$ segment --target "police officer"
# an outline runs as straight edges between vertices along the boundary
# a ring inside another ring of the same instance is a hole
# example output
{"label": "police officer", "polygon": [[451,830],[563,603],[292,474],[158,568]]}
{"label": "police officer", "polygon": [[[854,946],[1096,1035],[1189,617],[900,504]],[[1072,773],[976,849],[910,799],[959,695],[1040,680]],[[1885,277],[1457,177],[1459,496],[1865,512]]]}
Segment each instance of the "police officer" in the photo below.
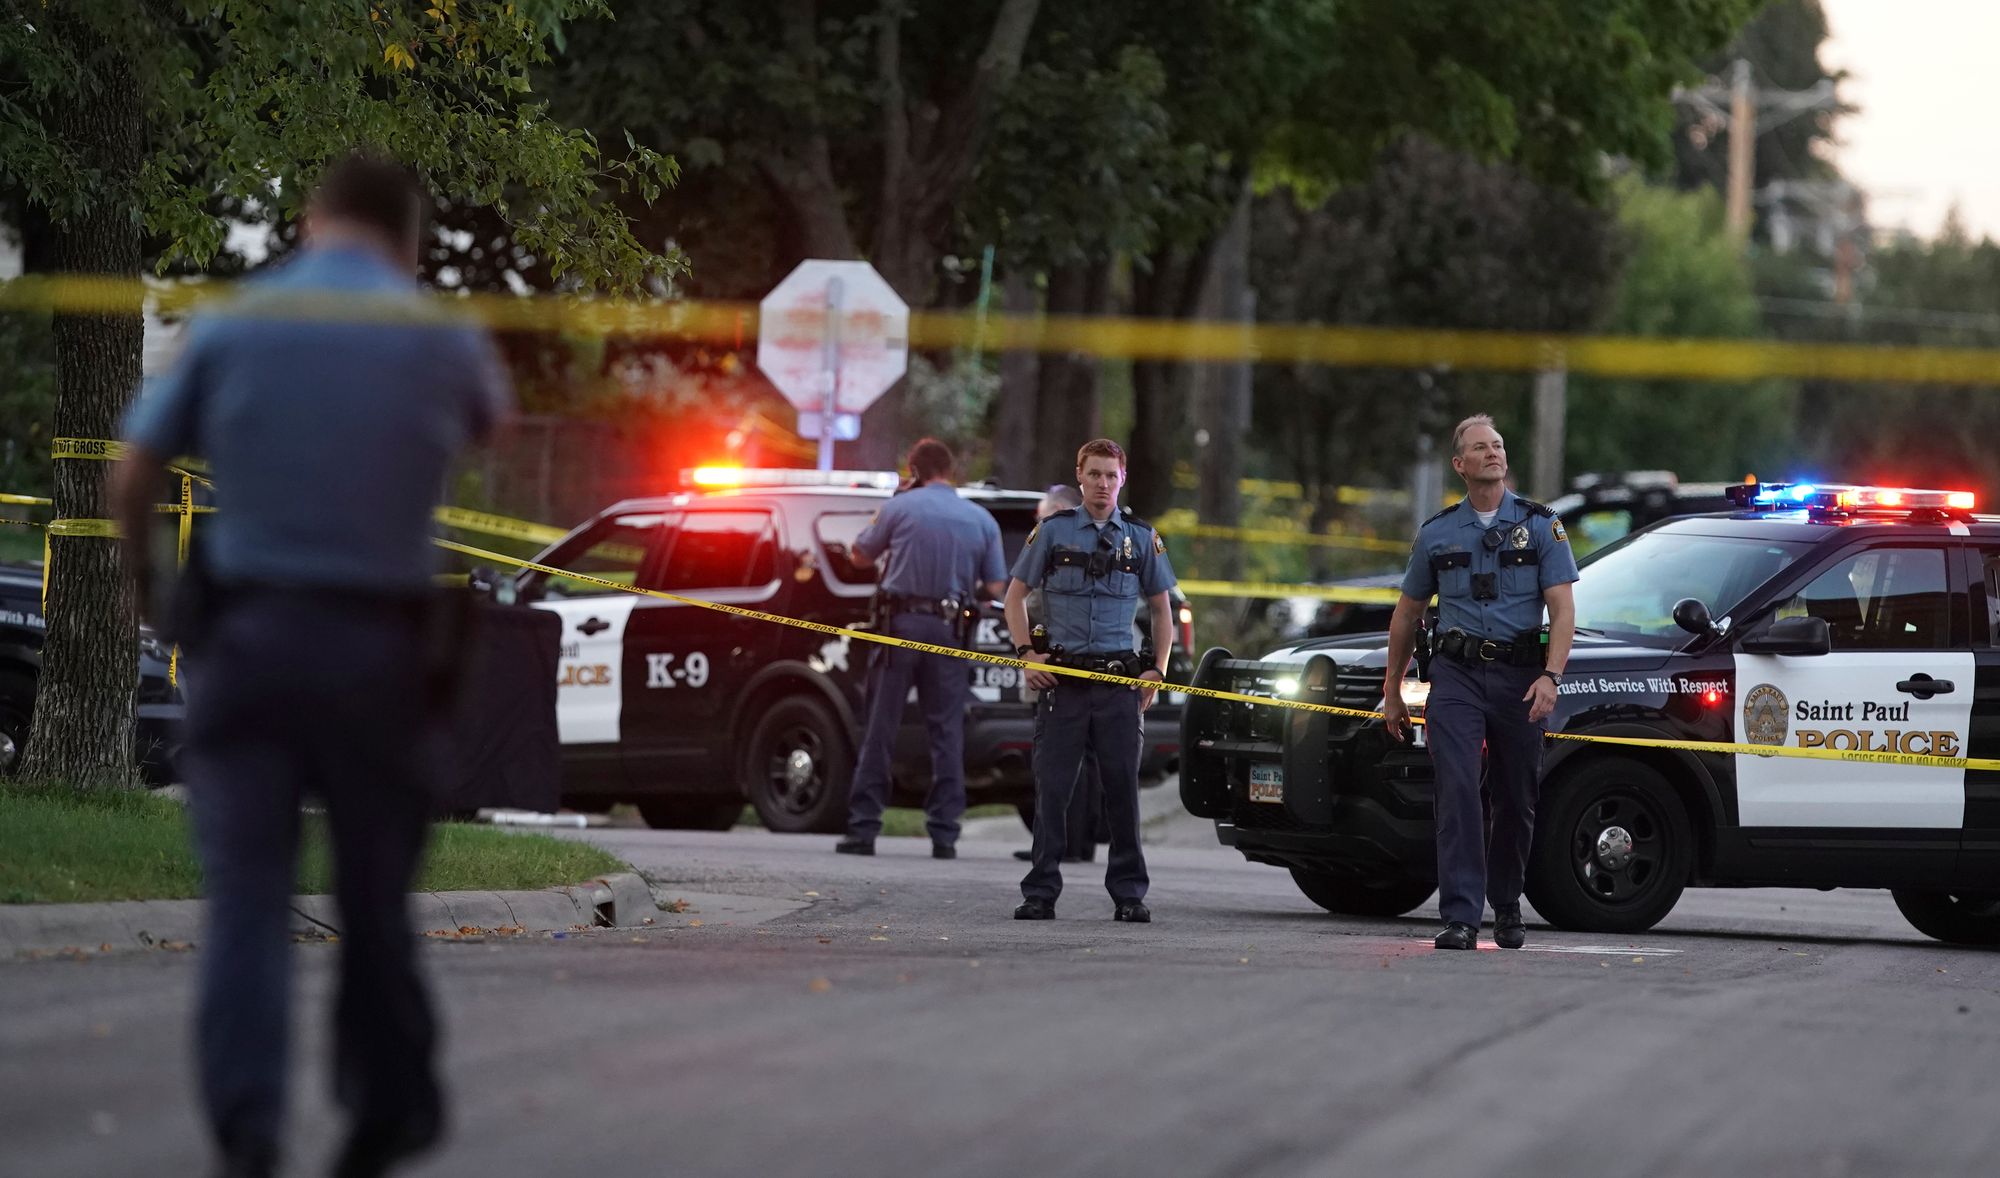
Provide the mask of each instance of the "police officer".
{"label": "police officer", "polygon": [[[1496,944],[1520,949],[1526,937],[1519,901],[1533,830],[1546,719],[1552,712],[1575,629],[1572,584],[1579,576],[1562,524],[1548,507],[1515,495],[1506,485],[1508,470],[1504,442],[1489,416],[1466,417],[1454,430],[1452,464],[1468,486],[1465,500],[1427,519],[1419,530],[1392,622],[1384,689],[1384,723],[1393,739],[1406,740],[1410,717],[1400,691],[1426,604],[1435,592],[1440,604],[1426,720],[1434,772],[1440,910],[1447,927],[1434,939],[1438,949],[1474,950],[1487,898],[1494,904]],[[1480,794],[1482,744],[1488,759],[1493,818],[1490,848],[1485,831]],[[1549,618],[1546,647],[1541,630],[1545,607]]]}
{"label": "police officer", "polygon": [[[982,590],[989,600],[1002,593],[1005,567],[998,524],[991,513],[959,496],[952,480],[955,457],[942,442],[927,438],[913,445],[907,458],[912,489],[892,497],[855,541],[851,557],[857,567],[870,568],[887,553],[888,563],[878,586],[878,621],[887,635],[943,646],[962,646],[961,619]],[[930,738],[933,780],[925,805],[933,858],[954,859],[965,803],[963,740],[970,685],[965,662],[954,657],[883,646],[873,652],[866,679],[867,721],[851,791],[847,834],[834,848],[842,854],[872,855],[890,793],[891,758],[911,684],[915,682]]]}
{"label": "police officer", "polygon": [[387,161],[359,155],[332,166],[308,203],[303,249],[281,268],[251,280],[237,303],[195,318],[179,362],[141,395],[126,425],[130,453],[113,474],[112,502],[127,540],[128,567],[145,584],[150,503],[163,460],[191,452],[210,460],[218,510],[204,531],[200,602],[183,592],[170,620],[191,661],[184,771],[207,896],[197,1033],[201,1090],[227,1175],[271,1174],[276,1165],[287,1078],[291,903],[301,802],[309,793],[325,804],[341,919],[339,991],[334,1016],[335,1089],[353,1124],[334,1173],[344,1177],[379,1174],[440,1136],[444,1109],[434,1069],[437,1027],[420,973],[407,902],[427,833],[446,698],[425,653],[436,649],[430,511],[458,450],[491,431],[509,401],[504,371],[486,334],[447,318],[415,282],[425,195],[415,176]]}
{"label": "police officer", "polygon": [[[1103,824],[1102,785],[1094,753],[1087,748],[1066,820],[1068,842],[1063,862],[1094,862],[1099,831]],[[1055,514],[1081,506],[1082,498],[1078,487],[1058,483],[1049,488],[1037,505],[1036,520],[1038,524]],[[1027,606],[1030,626],[1045,620],[1041,589],[1030,591]],[[1015,850],[1014,857],[1024,862],[1032,860],[1032,850]],[[1024,698],[1035,700],[1040,693],[1024,688]]]}
{"label": "police officer", "polygon": [[[1114,441],[1099,438],[1082,446],[1076,465],[1083,505],[1051,516],[1034,530],[1014,566],[1004,606],[1018,655],[1031,663],[1053,663],[1164,682],[1174,634],[1168,592],[1176,583],[1163,544],[1152,527],[1118,510],[1117,497],[1126,479],[1126,455]],[[1030,870],[1021,883],[1024,901],[1014,912],[1018,920],[1051,920],[1062,883],[1059,864],[1066,847],[1067,810],[1087,750],[1096,754],[1111,842],[1105,883],[1114,903],[1114,920],[1147,923],[1152,916],[1143,901],[1149,881],[1139,840],[1137,789],[1143,727],[1142,716],[1158,692],[1029,670],[1028,686],[1042,690],[1036,709],[1034,760],[1036,811]],[[1151,662],[1130,650],[1132,623],[1141,596],[1150,604]],[[1038,585],[1044,592],[1046,642],[1033,641],[1027,617],[1027,594]]]}

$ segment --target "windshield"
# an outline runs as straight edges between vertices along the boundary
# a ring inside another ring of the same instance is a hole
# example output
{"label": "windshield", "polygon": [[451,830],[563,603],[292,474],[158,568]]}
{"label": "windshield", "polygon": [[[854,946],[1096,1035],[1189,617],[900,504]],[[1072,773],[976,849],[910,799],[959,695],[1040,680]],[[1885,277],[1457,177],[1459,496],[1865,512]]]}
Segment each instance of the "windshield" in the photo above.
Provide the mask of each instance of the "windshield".
{"label": "windshield", "polygon": [[1581,576],[1574,589],[1577,626],[1647,645],[1674,647],[1689,636],[1671,620],[1673,605],[1684,597],[1700,599],[1716,619],[1727,614],[1750,593],[1811,549],[1810,543],[1741,536],[1728,537],[1651,530],[1633,535],[1581,561]]}

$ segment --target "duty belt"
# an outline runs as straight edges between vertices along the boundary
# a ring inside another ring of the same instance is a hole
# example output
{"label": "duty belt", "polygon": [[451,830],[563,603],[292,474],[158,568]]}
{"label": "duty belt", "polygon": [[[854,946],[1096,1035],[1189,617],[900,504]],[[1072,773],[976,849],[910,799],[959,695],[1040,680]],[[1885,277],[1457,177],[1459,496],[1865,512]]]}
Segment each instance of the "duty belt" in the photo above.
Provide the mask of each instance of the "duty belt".
{"label": "duty belt", "polygon": [[1056,665],[1109,674],[1136,676],[1150,667],[1150,663],[1143,662],[1141,655],[1135,652],[1119,652],[1074,654],[1058,653],[1051,654],[1049,661]]}
{"label": "duty belt", "polygon": [[965,604],[957,598],[928,598],[884,593],[881,598],[884,615],[917,614],[936,617],[950,621],[959,618]]}
{"label": "duty belt", "polygon": [[1495,662],[1518,667],[1541,666],[1544,658],[1539,633],[1530,633],[1511,641],[1487,639],[1458,630],[1450,630],[1439,636],[1436,646],[1437,653],[1463,664],[1474,666]]}

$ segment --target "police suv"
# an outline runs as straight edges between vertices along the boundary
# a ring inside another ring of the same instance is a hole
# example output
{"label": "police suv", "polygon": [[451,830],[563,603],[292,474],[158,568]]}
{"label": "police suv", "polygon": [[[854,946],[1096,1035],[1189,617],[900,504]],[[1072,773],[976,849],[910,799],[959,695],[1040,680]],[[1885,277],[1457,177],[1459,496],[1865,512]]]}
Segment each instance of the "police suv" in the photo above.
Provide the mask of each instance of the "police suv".
{"label": "police suv", "polygon": [[[872,644],[624,592],[528,569],[512,580],[516,598],[564,619],[557,681],[564,802],[585,809],[632,800],[651,825],[727,829],[748,801],[773,831],[843,831],[862,718],[864,675]],[[853,542],[898,485],[893,473],[705,470],[694,473],[709,489],[617,503],[546,550],[536,563],[612,581],[829,625],[865,630],[877,572],[855,567],[849,556]],[[969,802],[1014,804],[1032,818],[1033,712],[1018,668],[967,661],[972,698],[966,718],[965,760]],[[1040,494],[968,485],[959,493],[995,514],[1010,565],[1032,528]],[[929,784],[929,751],[920,712],[908,707],[893,759],[896,804],[917,804]],[[1173,770],[1179,755],[1179,694],[1167,693],[1151,712],[1141,776],[1156,779]],[[969,648],[1012,657],[1013,647],[997,603],[983,603],[968,632]],[[1186,682],[1193,615],[1178,595],[1177,681]]]}
{"label": "police suv", "polygon": [[[42,612],[42,576],[40,567],[23,564],[0,564],[0,778],[10,774],[18,763],[28,737],[43,660],[46,622]],[[169,652],[149,628],[141,627],[139,636],[136,754],[143,780],[152,785],[166,784],[172,777],[172,756],[180,738],[183,703],[178,690],[168,683]]]}
{"label": "police suv", "polygon": [[[1970,493],[1878,487],[1753,483],[1731,490],[1737,510],[1668,520],[1629,535],[1586,558],[1575,591],[1577,636],[1549,725],[1551,733],[1979,759],[2000,757],[2000,517],[1975,515]],[[1962,943],[2000,944],[2000,771],[1555,740],[1549,741],[1525,892],[1537,911],[1558,928],[1635,933],[1663,919],[1688,885],[1887,888],[1911,924],[1932,937]],[[1288,868],[1306,896],[1334,913],[1396,916],[1421,904],[1435,887],[1431,765],[1423,745],[1391,742],[1380,721],[1191,698],[1184,712],[1182,801],[1250,860]],[[1251,662],[1211,649],[1196,670],[1195,685],[1379,711],[1387,641],[1373,634],[1298,643]],[[1421,716],[1428,685],[1411,676],[1403,685],[1413,715]]]}

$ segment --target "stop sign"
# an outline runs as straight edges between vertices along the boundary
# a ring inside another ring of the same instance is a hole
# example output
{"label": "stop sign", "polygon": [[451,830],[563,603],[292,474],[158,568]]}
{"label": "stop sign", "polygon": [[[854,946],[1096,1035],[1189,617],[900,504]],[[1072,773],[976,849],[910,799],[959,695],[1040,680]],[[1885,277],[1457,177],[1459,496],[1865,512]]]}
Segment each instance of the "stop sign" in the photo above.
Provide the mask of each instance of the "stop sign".
{"label": "stop sign", "polygon": [[802,263],[761,302],[757,366],[801,413],[859,414],[901,378],[907,369],[909,308],[872,266],[862,261],[810,260]]}

